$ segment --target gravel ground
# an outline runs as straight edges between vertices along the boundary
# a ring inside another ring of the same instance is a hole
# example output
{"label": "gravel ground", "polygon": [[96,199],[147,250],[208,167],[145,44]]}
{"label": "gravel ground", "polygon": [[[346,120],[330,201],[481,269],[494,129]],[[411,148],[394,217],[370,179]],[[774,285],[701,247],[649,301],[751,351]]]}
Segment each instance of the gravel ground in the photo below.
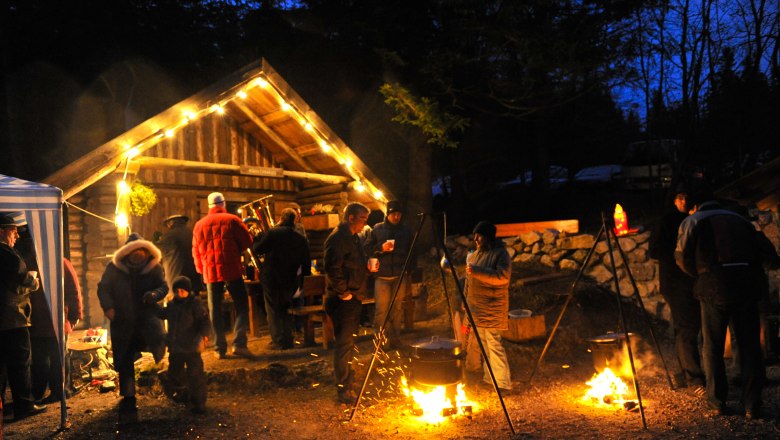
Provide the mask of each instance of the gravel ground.
{"label": "gravel ground", "polygon": [[[285,352],[263,353],[261,349],[269,342],[267,337],[252,339],[249,346],[260,355],[255,360],[237,359],[218,360],[210,353],[203,354],[209,376],[208,413],[194,416],[184,406],[168,401],[156,379],[139,389],[137,421],[120,420],[116,406],[120,399],[115,392],[101,393],[91,386],[67,401],[70,427],[59,432],[60,405],[51,405],[46,413],[18,422],[5,424],[3,432],[6,439],[101,439],[134,438],[142,439],[205,438],[366,439],[385,438],[408,439],[425,437],[447,439],[522,438],[774,438],[780,436],[778,413],[780,406],[780,365],[767,367],[768,384],[764,391],[764,418],[750,421],[740,415],[718,416],[707,410],[703,401],[684,390],[671,390],[657,353],[645,344],[637,350],[639,384],[648,428],[644,430],[640,412],[584,403],[582,397],[594,370],[585,339],[616,329],[617,313],[614,297],[589,285],[577,292],[539,372],[530,385],[527,380],[543,346],[544,340],[520,344],[505,342],[513,375],[514,391],[504,399],[515,430],[514,436],[494,391],[481,383],[465,387],[468,395],[479,407],[471,417],[459,416],[431,426],[410,413],[406,399],[399,395],[392,380],[373,375],[367,397],[351,421],[347,421],[351,408],[336,403],[329,352],[321,348],[300,348]],[[559,311],[562,299],[571,284],[571,279],[512,290],[513,306],[533,304],[535,310],[545,311],[549,330]],[[405,335],[407,342],[433,334],[447,335],[448,324],[440,291],[432,286],[430,302],[434,319],[417,323],[414,331]],[[627,304],[627,325],[645,340],[651,340],[639,314]],[[666,326],[655,324],[669,367],[674,368]],[[373,343],[366,336],[359,346],[358,367],[364,372]],[[392,354],[377,369],[404,363],[405,357]],[[737,388],[733,387],[729,405],[737,411]],[[426,282],[436,279],[426,275]]]}

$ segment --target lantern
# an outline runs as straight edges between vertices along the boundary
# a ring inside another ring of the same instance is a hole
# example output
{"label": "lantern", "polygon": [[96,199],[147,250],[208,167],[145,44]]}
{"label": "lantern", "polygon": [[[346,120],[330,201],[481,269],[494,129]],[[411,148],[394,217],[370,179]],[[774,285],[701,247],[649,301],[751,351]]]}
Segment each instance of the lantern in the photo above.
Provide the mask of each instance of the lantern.
{"label": "lantern", "polygon": [[614,215],[614,219],[615,227],[614,229],[615,235],[624,235],[628,233],[628,222],[627,215],[620,204],[616,204]]}

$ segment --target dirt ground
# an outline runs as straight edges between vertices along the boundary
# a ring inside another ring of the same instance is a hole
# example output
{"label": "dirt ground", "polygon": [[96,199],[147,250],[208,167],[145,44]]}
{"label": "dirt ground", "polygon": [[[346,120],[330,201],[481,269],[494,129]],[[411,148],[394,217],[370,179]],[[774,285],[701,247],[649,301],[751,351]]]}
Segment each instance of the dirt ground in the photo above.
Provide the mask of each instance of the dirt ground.
{"label": "dirt ground", "polygon": [[[581,401],[594,370],[586,339],[617,329],[618,315],[615,297],[588,284],[577,291],[540,370],[530,384],[527,380],[544,344],[544,339],[520,344],[506,342],[515,391],[505,397],[506,408],[515,430],[514,436],[495,392],[490,387],[480,384],[466,386],[467,396],[479,405],[472,417],[458,416],[435,425],[427,424],[411,413],[406,400],[398,392],[393,379],[372,374],[366,397],[351,422],[347,419],[352,408],[336,403],[331,363],[332,352],[319,347],[298,348],[284,352],[264,350],[269,337],[251,338],[250,347],[258,356],[255,360],[237,359],[218,360],[211,352],[203,354],[209,376],[208,412],[204,415],[191,414],[185,407],[167,399],[156,379],[139,388],[137,423],[119,423],[116,391],[103,393],[91,386],[67,401],[70,428],[60,431],[60,404],[51,405],[46,413],[18,422],[3,425],[5,439],[104,439],[233,438],[336,439],[416,438],[457,439],[506,438],[779,438],[780,365],[767,366],[768,384],[764,391],[764,418],[750,421],[739,415],[717,416],[706,409],[702,400],[683,390],[671,390],[658,355],[646,342],[637,351],[638,377],[647,426],[644,430],[640,412],[597,406]],[[526,287],[512,287],[512,307],[524,306],[545,313],[549,333],[571,285],[572,278]],[[429,300],[431,319],[415,323],[415,329],[403,335],[408,343],[434,334],[450,336],[445,304],[434,272],[425,276],[431,292]],[[627,326],[645,341],[651,340],[641,314],[626,301]],[[673,376],[676,371],[667,326],[656,321],[655,328]],[[359,345],[358,376],[362,378],[373,346],[369,336],[363,336]],[[402,364],[409,358],[392,352],[374,371]],[[738,387],[731,387],[730,406],[738,410]]]}

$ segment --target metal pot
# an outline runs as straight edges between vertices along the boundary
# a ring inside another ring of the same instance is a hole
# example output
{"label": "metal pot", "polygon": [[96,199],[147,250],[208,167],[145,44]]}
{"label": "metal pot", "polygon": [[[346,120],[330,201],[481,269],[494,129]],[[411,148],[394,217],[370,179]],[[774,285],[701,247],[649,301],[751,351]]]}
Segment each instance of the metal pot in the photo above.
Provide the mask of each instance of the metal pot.
{"label": "metal pot", "polygon": [[[608,366],[615,374],[619,374],[629,365],[628,353],[626,345],[626,338],[625,333],[607,333],[607,334],[588,339],[589,344],[589,348],[592,354],[594,369],[600,373]],[[628,333],[632,341],[638,340],[639,336],[632,333]]]}
{"label": "metal pot", "polygon": [[459,383],[462,379],[462,367],[466,352],[462,350],[461,343],[453,339],[434,337],[424,340],[412,345],[411,368],[410,373],[412,381],[420,385],[429,386],[445,386]]}

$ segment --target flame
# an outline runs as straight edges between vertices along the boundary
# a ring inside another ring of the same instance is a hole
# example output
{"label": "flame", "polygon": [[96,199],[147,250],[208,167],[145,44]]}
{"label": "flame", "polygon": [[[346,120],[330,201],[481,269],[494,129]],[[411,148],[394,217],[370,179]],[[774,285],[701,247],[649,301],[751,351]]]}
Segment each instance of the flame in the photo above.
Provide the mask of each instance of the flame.
{"label": "flame", "polygon": [[470,401],[466,396],[463,384],[457,384],[457,390],[453,400],[446,395],[446,387],[442,386],[436,386],[427,391],[409,386],[406,377],[401,377],[401,387],[405,395],[412,398],[415,408],[419,408],[421,412],[420,419],[430,424],[439,424],[448,418],[449,415],[462,414],[470,414],[476,412],[477,408],[475,403]]}
{"label": "flame", "polygon": [[601,404],[605,404],[609,405],[616,404],[622,404],[626,401],[625,397],[629,392],[628,386],[619,377],[614,374],[610,368],[605,368],[603,372],[599,374],[595,374],[593,378],[586,383],[590,388],[583,397],[583,401]]}
{"label": "flame", "polygon": [[627,215],[620,204],[616,204],[614,213],[615,233],[617,235],[624,235],[629,232],[628,227],[628,222]]}

